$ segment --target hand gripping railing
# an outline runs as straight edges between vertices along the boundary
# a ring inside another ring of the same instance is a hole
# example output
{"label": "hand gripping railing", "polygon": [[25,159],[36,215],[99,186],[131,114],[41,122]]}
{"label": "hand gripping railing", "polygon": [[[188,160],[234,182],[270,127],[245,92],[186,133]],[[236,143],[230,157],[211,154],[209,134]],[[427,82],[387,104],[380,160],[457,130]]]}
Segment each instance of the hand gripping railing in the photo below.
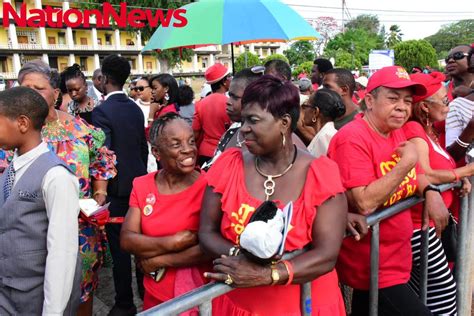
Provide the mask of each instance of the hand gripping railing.
{"label": "hand gripping railing", "polygon": [[[471,293],[470,282],[471,249],[472,237],[471,230],[473,223],[473,216],[468,211],[474,204],[474,194],[470,193],[469,198],[464,196],[461,200],[460,222],[458,226],[458,248],[456,262],[456,274],[458,315],[470,315],[470,299]],[[139,315],[177,315],[198,305],[201,316],[212,316],[212,299],[235,289],[223,283],[210,283],[138,314]],[[376,211],[367,217],[367,224],[372,227],[371,248],[370,312],[371,316],[378,316],[378,282],[379,260],[379,223],[383,220],[399,213],[423,201],[421,197],[411,197],[397,203],[390,207]],[[421,299],[426,303],[427,273],[428,238],[428,229],[422,232],[421,261],[421,276],[420,285]],[[301,314],[305,316],[311,315],[311,283],[309,282],[301,285]],[[460,186],[460,183],[439,185],[441,192]],[[299,255],[301,251],[288,254],[286,259]]]}

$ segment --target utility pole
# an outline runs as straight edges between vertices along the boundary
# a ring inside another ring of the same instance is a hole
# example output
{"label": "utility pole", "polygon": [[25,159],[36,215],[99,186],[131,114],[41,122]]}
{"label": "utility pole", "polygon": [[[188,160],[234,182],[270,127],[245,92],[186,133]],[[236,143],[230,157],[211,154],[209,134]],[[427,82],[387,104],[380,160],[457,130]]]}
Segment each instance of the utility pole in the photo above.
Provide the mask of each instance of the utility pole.
{"label": "utility pole", "polygon": [[342,0],[342,9],[341,13],[342,19],[342,31],[344,34],[344,28],[345,30],[344,23],[344,14],[345,0]]}

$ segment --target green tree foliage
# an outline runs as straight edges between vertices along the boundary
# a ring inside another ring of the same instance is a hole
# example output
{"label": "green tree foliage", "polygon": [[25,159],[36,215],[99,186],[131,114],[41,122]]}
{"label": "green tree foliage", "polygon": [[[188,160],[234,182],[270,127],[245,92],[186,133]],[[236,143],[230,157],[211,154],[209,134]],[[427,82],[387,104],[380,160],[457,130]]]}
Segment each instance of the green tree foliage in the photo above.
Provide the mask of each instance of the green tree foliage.
{"label": "green tree foliage", "polygon": [[391,25],[389,29],[389,31],[390,31],[386,37],[386,42],[385,40],[386,45],[388,48],[392,48],[397,44],[402,41],[403,32],[402,34],[399,26],[397,25]]}
{"label": "green tree foliage", "polygon": [[433,46],[437,53],[438,58],[442,58],[446,57],[447,53],[454,47],[464,44],[469,44],[474,42],[474,19],[468,19],[445,25],[436,33],[430,36],[425,38]]}
{"label": "green tree foliage", "polygon": [[297,66],[293,71],[292,74],[296,78],[299,74],[304,73],[309,77],[311,75],[311,71],[313,66],[313,61],[306,61]]}
{"label": "green tree foliage", "polygon": [[267,56],[262,62],[262,64],[264,64],[269,61],[278,59],[279,60],[286,61],[284,62],[289,63],[289,61],[287,57],[281,54],[274,54]]}
{"label": "green tree foliage", "polygon": [[348,29],[362,29],[370,33],[378,34],[380,25],[380,21],[376,15],[368,14],[363,14],[359,15],[344,25]]}
{"label": "green tree foliage", "polygon": [[379,49],[383,47],[383,42],[380,36],[375,33],[370,33],[360,28],[351,29],[339,34],[327,44],[324,53],[325,56],[334,58],[337,66],[352,69],[356,67],[360,68],[363,65],[367,64],[369,54],[372,49]]}
{"label": "green tree foliage", "polygon": [[[127,2],[127,7],[129,10],[136,9],[149,9],[153,10],[162,9],[176,9],[193,1],[187,0],[180,1],[170,0],[138,0],[131,2]],[[191,58],[194,53],[191,49],[170,49],[160,52],[154,52],[153,54],[166,63],[169,68],[173,68],[182,61],[191,61]],[[102,4],[106,2],[111,3],[118,12],[120,3],[126,1],[120,0],[83,0],[81,3],[84,8],[97,9],[101,9]],[[145,23],[145,27],[139,29],[143,44],[150,39],[156,29],[149,26]],[[137,29],[129,26],[125,29],[120,30],[125,31],[135,36]]]}
{"label": "green tree foliage", "polygon": [[246,68],[251,67],[262,64],[260,59],[257,55],[250,52],[245,52],[237,57],[234,64],[235,72],[238,72]]}
{"label": "green tree foliage", "polygon": [[409,71],[414,67],[423,67],[427,66],[434,67],[438,67],[437,63],[436,52],[432,45],[428,41],[424,40],[411,40],[407,41],[401,42],[394,46],[395,60],[395,64],[400,65],[404,67]]}
{"label": "green tree foliage", "polygon": [[293,66],[298,65],[304,62],[309,61],[313,61],[315,58],[314,48],[312,43],[309,41],[298,41],[291,44],[290,48],[284,51],[283,54],[288,58],[289,64]]}

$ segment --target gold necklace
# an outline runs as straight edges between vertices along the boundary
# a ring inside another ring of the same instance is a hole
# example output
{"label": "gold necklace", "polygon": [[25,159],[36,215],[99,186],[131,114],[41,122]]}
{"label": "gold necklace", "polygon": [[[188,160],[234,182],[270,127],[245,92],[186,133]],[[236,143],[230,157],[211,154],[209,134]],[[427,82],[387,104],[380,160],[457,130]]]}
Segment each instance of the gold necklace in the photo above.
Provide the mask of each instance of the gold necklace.
{"label": "gold necklace", "polygon": [[297,156],[297,149],[295,144],[294,146],[294,150],[295,150],[292,162],[291,162],[283,172],[279,174],[274,175],[270,175],[266,174],[262,171],[260,169],[258,165],[258,161],[259,161],[258,157],[255,157],[255,167],[257,172],[262,176],[267,178],[264,183],[264,191],[266,196],[266,200],[267,202],[274,193],[275,189],[275,183],[273,179],[278,178],[286,174],[292,167],[293,166]]}

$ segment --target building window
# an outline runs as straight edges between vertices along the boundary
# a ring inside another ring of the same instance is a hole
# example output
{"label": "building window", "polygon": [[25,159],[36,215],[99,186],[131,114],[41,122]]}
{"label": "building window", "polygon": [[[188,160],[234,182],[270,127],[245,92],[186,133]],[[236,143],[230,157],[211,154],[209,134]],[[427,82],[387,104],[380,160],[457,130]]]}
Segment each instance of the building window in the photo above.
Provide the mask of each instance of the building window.
{"label": "building window", "polygon": [[105,34],[105,41],[106,45],[112,45],[111,40],[111,35],[109,34]]}
{"label": "building window", "polygon": [[80,44],[83,45],[87,46],[88,45],[87,40],[87,38],[85,38],[81,37],[80,40]]}
{"label": "building window", "polygon": [[98,45],[102,45],[102,38],[98,38],[97,41]]}
{"label": "building window", "polygon": [[54,44],[52,45],[56,44],[56,38],[54,36],[50,36],[49,38],[48,36],[48,44]]}
{"label": "building window", "polygon": [[134,46],[135,44],[133,40],[131,39],[126,39],[126,45],[129,46]]}
{"label": "building window", "polygon": [[66,36],[64,32],[59,32],[58,35],[58,43],[64,45],[66,44]]}
{"label": "building window", "polygon": [[87,66],[87,57],[80,57],[80,66],[82,71],[88,71]]}
{"label": "building window", "polygon": [[60,67],[59,71],[63,71],[66,67],[67,69],[67,63],[60,63]]}
{"label": "building window", "polygon": [[152,70],[152,62],[146,62],[146,69],[148,70]]}
{"label": "building window", "polygon": [[7,58],[5,57],[0,57],[0,72],[8,72],[7,62]]}
{"label": "building window", "polygon": [[18,36],[17,39],[19,44],[28,44],[28,37],[26,36]]}

